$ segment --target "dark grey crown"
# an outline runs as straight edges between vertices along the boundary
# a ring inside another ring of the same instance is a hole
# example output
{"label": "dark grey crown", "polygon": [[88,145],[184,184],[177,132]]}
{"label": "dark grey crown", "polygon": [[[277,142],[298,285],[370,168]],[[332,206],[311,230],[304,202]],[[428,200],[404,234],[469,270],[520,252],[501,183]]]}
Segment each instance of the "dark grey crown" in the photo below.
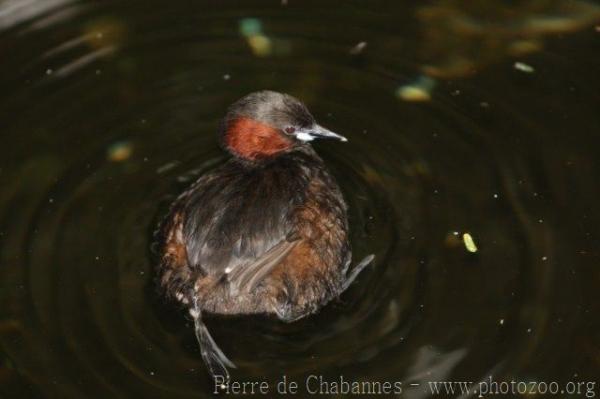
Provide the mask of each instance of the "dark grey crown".
{"label": "dark grey crown", "polygon": [[312,126],[315,122],[314,118],[303,103],[297,99],[289,95],[267,90],[263,90],[249,94],[237,101],[229,107],[225,121],[226,123],[234,119],[241,117],[248,117],[276,128],[283,129],[289,126],[300,127],[307,127]]}

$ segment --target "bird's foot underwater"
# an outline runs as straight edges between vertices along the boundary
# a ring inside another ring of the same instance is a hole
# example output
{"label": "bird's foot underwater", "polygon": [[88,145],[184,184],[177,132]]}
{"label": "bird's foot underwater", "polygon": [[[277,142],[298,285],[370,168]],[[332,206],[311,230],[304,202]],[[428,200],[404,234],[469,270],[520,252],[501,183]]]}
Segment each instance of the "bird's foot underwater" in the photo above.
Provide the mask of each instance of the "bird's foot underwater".
{"label": "bird's foot underwater", "polygon": [[195,333],[200,349],[202,358],[212,377],[215,382],[219,381],[223,384],[228,384],[230,377],[227,367],[232,368],[236,368],[235,364],[230,360],[227,357],[218,346],[210,334],[206,326],[202,320],[200,307],[196,298],[194,301],[194,307],[190,309],[190,314],[194,320]]}
{"label": "bird's foot underwater", "polygon": [[[201,309],[196,296],[192,295],[194,306],[188,311],[194,320],[195,329],[195,333],[200,349],[202,358],[215,382],[219,381],[223,384],[227,384],[230,380],[230,375],[227,368],[236,368],[235,364],[230,360],[227,357],[218,346],[210,334],[202,319]],[[275,307],[275,312],[278,318],[286,323],[290,323],[298,320],[313,312],[296,312],[289,302],[283,302]],[[367,256],[353,268],[345,271],[345,279],[341,287],[340,294],[344,292],[355,280],[362,270],[363,270],[373,262],[375,256],[372,254]]]}

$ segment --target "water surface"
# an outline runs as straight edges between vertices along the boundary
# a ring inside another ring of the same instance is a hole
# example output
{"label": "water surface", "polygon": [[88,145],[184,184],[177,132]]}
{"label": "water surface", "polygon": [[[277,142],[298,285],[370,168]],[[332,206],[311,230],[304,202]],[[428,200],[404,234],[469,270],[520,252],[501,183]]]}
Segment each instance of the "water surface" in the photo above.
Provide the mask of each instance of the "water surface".
{"label": "water surface", "polygon": [[[218,147],[214,131],[228,104],[249,92],[267,87],[301,97],[323,125],[348,137],[350,142],[314,144],[337,178],[348,201],[355,259],[374,252],[378,259],[343,296],[312,317],[288,325],[266,318],[208,318],[207,323],[223,350],[239,367],[231,373],[235,381],[277,381],[284,375],[301,383],[310,375],[361,381],[403,381],[407,398],[426,398],[428,381],[481,381],[492,375],[499,381],[596,381],[600,374],[599,309],[599,169],[600,31],[597,6],[583,2],[527,1],[487,3],[442,1],[419,5],[415,2],[238,1],[23,1],[0,2],[0,160],[0,391],[6,398],[160,398],[208,397],[212,387],[203,366],[189,317],[155,294],[152,233],[170,203],[195,177],[225,161],[226,156]],[[462,236],[471,235],[477,252],[467,251]]]}

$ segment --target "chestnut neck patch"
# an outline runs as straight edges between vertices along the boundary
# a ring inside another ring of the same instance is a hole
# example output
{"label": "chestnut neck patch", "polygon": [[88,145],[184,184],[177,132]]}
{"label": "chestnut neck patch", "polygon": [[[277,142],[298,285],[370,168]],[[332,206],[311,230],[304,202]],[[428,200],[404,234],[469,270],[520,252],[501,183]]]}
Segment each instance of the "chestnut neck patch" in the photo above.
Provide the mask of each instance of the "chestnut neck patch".
{"label": "chestnut neck patch", "polygon": [[240,117],[230,122],[227,130],[225,134],[225,143],[229,150],[236,155],[242,158],[252,160],[258,160],[267,158],[280,152],[289,149],[293,146],[293,141],[283,136],[278,129],[274,128],[269,125],[247,117]]}

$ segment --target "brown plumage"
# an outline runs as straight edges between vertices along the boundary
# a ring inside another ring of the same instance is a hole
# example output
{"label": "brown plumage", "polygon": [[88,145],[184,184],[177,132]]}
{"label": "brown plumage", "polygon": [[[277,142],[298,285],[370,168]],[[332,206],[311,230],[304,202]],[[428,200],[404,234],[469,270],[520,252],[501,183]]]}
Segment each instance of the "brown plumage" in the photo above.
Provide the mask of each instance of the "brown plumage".
{"label": "brown plumage", "polygon": [[229,377],[226,366],[234,367],[214,342],[201,319],[202,312],[233,315],[246,314],[273,314],[283,321],[290,322],[311,314],[345,290],[358,274],[374,258],[370,255],[349,273],[351,254],[348,237],[347,207],[336,183],[308,142],[316,138],[346,139],[319,126],[303,104],[291,96],[269,91],[261,91],[246,96],[231,106],[222,124],[220,135],[222,146],[234,156],[218,169],[201,177],[174,202],[159,231],[161,261],[159,267],[160,284],[166,294],[187,306],[195,320],[196,332],[203,358],[213,376]]}

